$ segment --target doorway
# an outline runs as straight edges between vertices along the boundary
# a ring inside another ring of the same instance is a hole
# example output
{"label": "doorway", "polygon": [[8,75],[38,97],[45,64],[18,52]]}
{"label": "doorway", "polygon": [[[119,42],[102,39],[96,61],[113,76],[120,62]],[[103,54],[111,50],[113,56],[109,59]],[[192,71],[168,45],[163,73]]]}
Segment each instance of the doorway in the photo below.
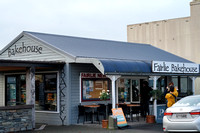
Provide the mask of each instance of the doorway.
{"label": "doorway", "polygon": [[132,103],[140,103],[140,93],[141,83],[145,80],[147,80],[147,78],[121,78],[117,80],[117,102],[120,103],[125,103],[123,102]]}

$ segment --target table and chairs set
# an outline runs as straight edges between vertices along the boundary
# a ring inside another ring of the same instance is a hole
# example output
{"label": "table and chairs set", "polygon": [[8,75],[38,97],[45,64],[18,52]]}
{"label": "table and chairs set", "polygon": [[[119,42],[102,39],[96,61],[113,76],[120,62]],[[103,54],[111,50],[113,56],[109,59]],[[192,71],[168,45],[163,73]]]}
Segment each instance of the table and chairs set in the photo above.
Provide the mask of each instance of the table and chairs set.
{"label": "table and chairs set", "polygon": [[[79,123],[81,117],[83,117],[83,124],[87,121],[91,121],[91,123],[99,122],[98,123],[100,124],[102,120],[108,119],[108,116],[111,115],[112,115],[112,104],[108,103],[110,104],[100,104],[82,105],[78,105],[78,116],[77,123]],[[140,104],[128,103],[118,103],[120,104],[116,104],[117,108],[122,108],[122,109],[127,120],[131,121],[135,120],[133,118],[133,115],[136,115],[136,120],[139,121],[139,118],[141,110]]]}

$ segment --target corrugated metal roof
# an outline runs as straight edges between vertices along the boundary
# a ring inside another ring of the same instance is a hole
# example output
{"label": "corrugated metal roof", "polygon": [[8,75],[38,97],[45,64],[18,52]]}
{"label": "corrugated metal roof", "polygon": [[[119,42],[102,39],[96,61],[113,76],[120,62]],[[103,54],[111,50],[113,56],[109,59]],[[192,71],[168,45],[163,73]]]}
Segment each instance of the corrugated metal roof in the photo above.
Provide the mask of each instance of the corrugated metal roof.
{"label": "corrugated metal roof", "polygon": [[29,35],[32,37],[52,46],[66,53],[75,57],[95,58],[100,59],[110,59],[140,61],[153,61],[151,60],[161,61],[182,62],[191,63],[191,61],[185,59],[155,47],[148,44],[129,43],[125,42],[112,41],[104,40],[92,39],[76,37],[67,36],[50,34],[31,32],[25,32],[23,33]]}
{"label": "corrugated metal roof", "polygon": [[[74,62],[81,63],[93,63],[101,73],[106,74],[119,74],[123,75],[136,74],[134,73],[141,74],[153,74],[151,70],[151,61],[161,61],[178,62],[193,63],[190,61],[185,59],[165,51],[155,47],[148,44],[131,43],[115,41],[92,39],[76,37],[67,36],[50,34],[33,32],[28,32],[23,32],[17,37],[0,52],[2,53],[15,42],[23,36],[26,35],[52,48],[54,48],[60,52],[65,53],[66,55],[74,58]],[[200,75],[198,74],[189,74],[192,75]]]}

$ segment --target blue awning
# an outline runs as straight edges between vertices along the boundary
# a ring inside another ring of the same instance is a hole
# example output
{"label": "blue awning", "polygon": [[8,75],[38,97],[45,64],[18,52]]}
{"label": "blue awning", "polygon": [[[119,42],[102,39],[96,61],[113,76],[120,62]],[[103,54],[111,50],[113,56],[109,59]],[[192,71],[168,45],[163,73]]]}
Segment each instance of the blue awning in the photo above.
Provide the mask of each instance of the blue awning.
{"label": "blue awning", "polygon": [[98,60],[100,61],[103,66],[104,70],[104,74],[109,73],[150,73],[152,72],[151,67],[151,62],[139,61],[122,60],[103,59]]}

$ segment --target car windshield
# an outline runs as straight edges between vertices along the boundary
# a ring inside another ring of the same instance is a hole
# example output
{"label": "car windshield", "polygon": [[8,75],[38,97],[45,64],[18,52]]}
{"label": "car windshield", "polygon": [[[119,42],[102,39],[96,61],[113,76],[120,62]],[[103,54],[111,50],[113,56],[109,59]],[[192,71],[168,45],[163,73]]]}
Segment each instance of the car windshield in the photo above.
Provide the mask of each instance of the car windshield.
{"label": "car windshield", "polygon": [[193,97],[192,95],[191,97],[187,97],[183,98],[174,104],[173,107],[180,107],[180,106],[182,107],[185,106],[183,107],[188,106],[200,106],[200,97],[199,96],[195,96]]}

